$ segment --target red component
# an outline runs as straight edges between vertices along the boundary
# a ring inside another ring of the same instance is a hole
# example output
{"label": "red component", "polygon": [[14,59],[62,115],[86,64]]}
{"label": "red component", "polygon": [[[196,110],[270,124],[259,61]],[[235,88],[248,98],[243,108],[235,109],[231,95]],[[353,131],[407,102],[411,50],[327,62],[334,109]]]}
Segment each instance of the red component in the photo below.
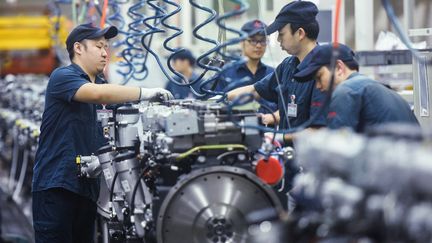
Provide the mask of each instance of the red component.
{"label": "red component", "polygon": [[266,183],[270,185],[276,185],[283,177],[283,169],[281,164],[280,164],[278,159],[272,156],[271,156],[266,160],[262,159],[258,161],[256,168],[256,175],[262,180]]}
{"label": "red component", "polygon": [[34,51],[18,51],[0,52],[0,75],[3,76],[7,74],[44,74],[49,75],[58,65],[56,59],[54,50],[36,50]]}

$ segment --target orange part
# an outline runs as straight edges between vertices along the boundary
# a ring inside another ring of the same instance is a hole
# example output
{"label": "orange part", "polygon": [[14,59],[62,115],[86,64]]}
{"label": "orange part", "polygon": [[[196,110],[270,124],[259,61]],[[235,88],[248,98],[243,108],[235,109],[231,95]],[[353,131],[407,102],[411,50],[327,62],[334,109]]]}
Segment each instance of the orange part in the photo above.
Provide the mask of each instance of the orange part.
{"label": "orange part", "polygon": [[280,181],[283,177],[283,168],[278,159],[272,156],[270,156],[267,161],[263,159],[259,160],[256,167],[256,174],[261,180],[270,185],[275,185],[280,182]]}

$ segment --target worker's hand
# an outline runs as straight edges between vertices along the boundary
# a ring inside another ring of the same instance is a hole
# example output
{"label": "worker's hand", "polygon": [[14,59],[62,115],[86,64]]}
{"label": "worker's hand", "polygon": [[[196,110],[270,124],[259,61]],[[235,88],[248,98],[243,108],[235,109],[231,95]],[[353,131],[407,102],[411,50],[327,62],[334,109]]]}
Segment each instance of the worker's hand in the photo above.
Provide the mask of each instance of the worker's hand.
{"label": "worker's hand", "polygon": [[260,113],[259,112],[258,117],[260,117],[263,124],[266,125],[273,125],[275,122],[274,115],[272,114],[262,114]]}
{"label": "worker's hand", "polygon": [[141,88],[140,99],[140,100],[157,101],[165,101],[169,100],[174,99],[173,95],[167,90],[160,88]]}

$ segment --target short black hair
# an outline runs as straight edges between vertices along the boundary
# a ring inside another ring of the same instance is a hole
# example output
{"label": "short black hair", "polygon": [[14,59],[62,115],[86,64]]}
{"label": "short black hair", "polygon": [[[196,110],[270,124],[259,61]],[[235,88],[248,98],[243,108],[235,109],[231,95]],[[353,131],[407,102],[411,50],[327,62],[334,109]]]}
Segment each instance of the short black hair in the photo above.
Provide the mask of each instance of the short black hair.
{"label": "short black hair", "polygon": [[316,40],[318,37],[320,29],[319,26],[318,22],[315,19],[315,21],[308,23],[300,24],[290,23],[291,33],[293,34],[300,28],[302,28],[305,32],[307,37],[312,40]]}
{"label": "short black hair", "polygon": [[348,68],[352,70],[356,70],[358,73],[359,69],[359,64],[356,62],[344,62],[344,63]]}
{"label": "short black hair", "polygon": [[[67,49],[69,55],[70,61],[72,61],[75,55],[74,50],[74,45],[72,45],[71,48]],[[86,45],[85,40],[83,40],[78,43],[80,43],[85,47],[83,48],[87,48],[87,43]]]}
{"label": "short black hair", "polygon": [[72,48],[71,48],[67,50],[68,52],[70,61],[72,61],[75,55],[73,46]]}
{"label": "short black hair", "polygon": [[187,49],[184,49],[176,53],[174,53],[171,59],[171,61],[180,60],[188,60],[191,66],[194,66],[196,62],[195,56],[193,55],[191,51]]}
{"label": "short black hair", "polygon": [[[354,70],[358,72],[359,70],[359,64],[355,61],[348,61],[346,62],[342,61],[350,70]],[[328,70],[332,71],[331,65],[326,65],[327,69],[330,69]]]}

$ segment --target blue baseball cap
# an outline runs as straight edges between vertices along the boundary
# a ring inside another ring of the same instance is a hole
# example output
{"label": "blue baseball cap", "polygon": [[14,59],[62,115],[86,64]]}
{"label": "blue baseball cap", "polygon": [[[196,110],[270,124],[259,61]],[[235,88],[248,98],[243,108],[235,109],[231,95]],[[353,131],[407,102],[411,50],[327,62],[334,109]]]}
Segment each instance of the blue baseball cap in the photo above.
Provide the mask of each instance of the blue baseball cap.
{"label": "blue baseball cap", "polygon": [[190,64],[193,65],[195,64],[196,60],[195,56],[193,55],[191,51],[187,49],[184,49],[178,52],[173,54],[173,56],[171,60],[174,61],[178,59],[185,60],[189,60]]}
{"label": "blue baseball cap", "polygon": [[266,31],[267,35],[269,35],[279,30],[289,23],[300,24],[311,23],[316,21],[316,15],[318,14],[318,10],[317,6],[313,3],[308,1],[294,1],[284,6],[276,17],[274,22],[267,27]]}
{"label": "blue baseball cap", "polygon": [[264,35],[265,37],[265,28],[267,28],[267,25],[263,22],[257,19],[251,21],[249,21],[244,24],[240,29],[248,34],[248,36],[253,36],[258,34],[260,35]]}
{"label": "blue baseball cap", "polygon": [[[316,73],[322,66],[330,65],[333,54],[333,44],[317,45],[304,59],[302,63],[297,67],[298,71],[294,75],[294,79],[300,82],[305,82],[311,80],[313,80]],[[355,54],[353,50],[347,46],[340,43],[338,49],[338,54],[337,59],[340,60],[346,64],[349,64],[358,67],[358,63],[355,58]]]}
{"label": "blue baseball cap", "polygon": [[79,25],[73,29],[67,38],[66,42],[66,46],[68,51],[72,49],[75,42],[79,42],[85,39],[95,39],[99,38],[103,36],[107,39],[110,39],[114,37],[118,34],[118,30],[115,26],[111,26],[103,29],[97,28],[99,27],[95,27],[90,23],[86,23],[88,24],[83,24]]}

